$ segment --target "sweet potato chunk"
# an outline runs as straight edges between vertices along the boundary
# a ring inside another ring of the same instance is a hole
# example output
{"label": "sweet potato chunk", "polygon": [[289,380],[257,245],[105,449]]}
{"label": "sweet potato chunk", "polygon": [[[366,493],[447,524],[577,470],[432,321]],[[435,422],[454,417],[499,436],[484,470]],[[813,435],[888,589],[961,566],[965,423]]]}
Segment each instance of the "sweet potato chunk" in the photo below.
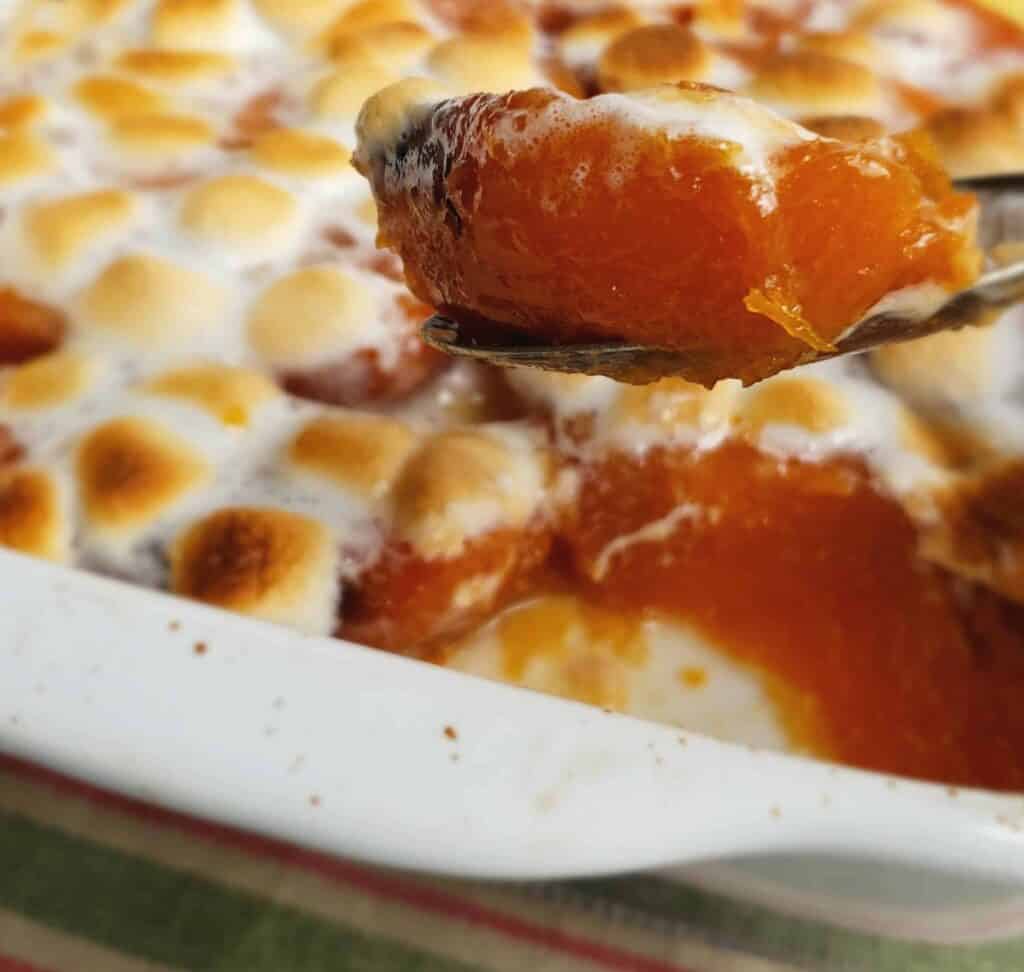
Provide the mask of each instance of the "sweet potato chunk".
{"label": "sweet potato chunk", "polygon": [[407,84],[408,98],[390,88],[371,99],[362,113],[356,164],[372,183],[379,210],[380,242],[401,254],[412,292],[477,336],[554,343],[621,341],[706,354],[702,374],[685,376],[709,384],[725,376],[754,380],[832,350],[835,341],[879,301],[908,287],[951,292],[969,283],[979,268],[973,237],[974,200],[953,192],[944,173],[909,140],[873,139],[850,144],[818,136],[748,100],[702,85],[686,83],[583,100],[547,89],[439,100]]}

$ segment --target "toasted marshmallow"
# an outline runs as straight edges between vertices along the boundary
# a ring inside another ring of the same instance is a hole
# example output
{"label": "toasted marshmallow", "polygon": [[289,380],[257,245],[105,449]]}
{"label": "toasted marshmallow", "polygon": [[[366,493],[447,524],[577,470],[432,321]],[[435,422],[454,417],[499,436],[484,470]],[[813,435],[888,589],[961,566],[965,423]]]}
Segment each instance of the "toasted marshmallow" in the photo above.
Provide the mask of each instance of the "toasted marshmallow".
{"label": "toasted marshmallow", "polygon": [[872,0],[859,10],[853,21],[857,27],[882,33],[900,33],[939,40],[963,40],[962,34],[966,26],[964,17],[954,6],[937,0]]}
{"label": "toasted marshmallow", "polygon": [[6,365],[24,362],[34,357],[58,349],[65,338],[67,329],[67,317],[61,308],[52,304],[28,298],[15,288],[0,286],[0,362]]}
{"label": "toasted marshmallow", "polygon": [[54,154],[46,143],[27,133],[16,132],[11,134],[0,134],[0,188],[34,179],[49,172],[54,167],[56,160]]}
{"label": "toasted marshmallow", "polygon": [[982,398],[988,390],[996,390],[998,361],[997,356],[999,333],[995,326],[962,328],[956,331],[942,332],[909,342],[884,345],[870,352],[871,367],[886,383],[906,394],[914,401],[934,402],[946,400],[963,402]]}
{"label": "toasted marshmallow", "polygon": [[130,228],[139,210],[138,200],[133,193],[116,189],[106,189],[61,198],[28,207],[22,214],[22,234],[33,261],[41,274],[65,270],[69,265]]}
{"label": "toasted marshmallow", "polygon": [[336,30],[364,30],[395,22],[414,19],[417,15],[417,7],[409,0],[356,0],[342,11],[331,26]]}
{"label": "toasted marshmallow", "polygon": [[120,258],[109,264],[95,280],[82,291],[76,302],[78,322],[85,327],[143,348],[186,345],[198,335],[216,328],[221,321],[226,305],[226,296],[221,288],[200,273],[149,255],[137,254]]}
{"label": "toasted marshmallow", "polygon": [[582,17],[569,26],[558,38],[558,50],[563,61],[574,70],[585,70],[594,66],[606,48],[620,36],[640,26],[644,22],[638,13],[624,7],[611,7],[599,12]]}
{"label": "toasted marshmallow", "polygon": [[543,81],[533,60],[530,48],[517,37],[507,38],[500,34],[466,34],[439,43],[430,53],[427,59],[427,68],[454,92],[469,93],[481,91],[500,92],[531,87]]}
{"label": "toasted marshmallow", "polygon": [[71,533],[62,488],[50,474],[40,469],[19,467],[8,471],[0,470],[0,546],[53,561],[64,562],[68,560]]}
{"label": "toasted marshmallow", "polygon": [[773,57],[756,73],[747,90],[751,96],[788,115],[795,116],[834,113],[859,114],[874,117],[884,116],[888,108],[881,83],[872,71],[860,64],[812,51],[800,51]]}
{"label": "toasted marshmallow", "polygon": [[214,139],[214,130],[207,121],[195,115],[153,113],[121,117],[111,126],[110,137],[113,144],[128,155],[150,159],[173,161],[194,154],[197,149],[206,148]]}
{"label": "toasted marshmallow", "polygon": [[280,509],[237,507],[218,510],[193,524],[176,540],[171,552],[172,589],[177,593],[240,613],[288,625],[315,634],[329,634],[335,625],[338,594],[338,551],[327,528],[313,519]]}
{"label": "toasted marshmallow", "polygon": [[617,398],[612,408],[608,410],[612,424],[622,435],[637,435],[640,428],[650,433],[675,437],[684,430],[696,429],[700,426],[705,408],[712,394],[704,388],[681,379],[666,378],[646,385],[624,386],[617,390]]}
{"label": "toasted marshmallow", "polygon": [[258,371],[216,363],[207,363],[172,370],[156,375],[142,387],[145,392],[186,402],[202,410],[226,426],[245,427],[249,425],[255,412],[268,402],[280,397],[280,393],[275,384]]}
{"label": "toasted marshmallow", "polygon": [[297,468],[333,482],[366,498],[379,499],[390,489],[404,462],[417,444],[417,434],[405,423],[389,417],[351,413],[334,413],[314,419],[301,428],[289,447],[288,459]]}
{"label": "toasted marshmallow", "polygon": [[719,41],[736,41],[748,39],[750,33],[747,22],[747,4],[742,0],[702,0],[693,11],[692,27],[700,36]]}
{"label": "toasted marshmallow", "polygon": [[734,421],[740,431],[757,439],[767,426],[776,425],[792,426],[816,435],[825,435],[847,424],[850,413],[840,391],[825,381],[815,378],[778,377],[759,384],[746,393],[742,404],[735,414]]}
{"label": "toasted marshmallow", "polygon": [[153,42],[160,48],[179,49],[259,50],[273,44],[272,34],[252,13],[242,0],[157,0],[151,21]]}
{"label": "toasted marshmallow", "polygon": [[9,131],[29,130],[44,119],[49,108],[49,104],[45,98],[35,94],[11,96],[0,101],[0,128]]}
{"label": "toasted marshmallow", "polygon": [[336,70],[321,79],[313,88],[309,100],[310,106],[317,116],[330,119],[354,119],[366,99],[382,88],[398,80],[398,75],[367,49],[353,50],[346,56],[335,57]]}
{"label": "toasted marshmallow", "polygon": [[895,78],[937,92],[944,92],[954,96],[964,88],[964,73],[962,69],[966,61],[977,55],[975,45],[978,38],[977,21],[956,4],[931,0],[874,0],[863,7],[852,20],[851,27],[870,34],[878,52],[877,68]]}
{"label": "toasted marshmallow", "polygon": [[605,49],[598,62],[597,77],[600,87],[606,91],[626,91],[650,88],[662,83],[671,83],[682,80],[709,81],[715,54],[692,30],[673,24],[656,24],[638,27],[623,33]]}
{"label": "toasted marshmallow", "polygon": [[391,492],[395,525],[399,538],[411,544],[425,559],[450,558],[460,554],[468,540],[497,528],[522,529],[537,511],[550,481],[550,459],[529,430],[520,427],[480,426],[472,429],[447,431],[429,440],[407,461]]}
{"label": "toasted marshmallow", "polygon": [[116,19],[132,5],[135,0],[60,0],[60,6],[69,8],[65,15],[64,24],[77,31],[83,31],[109,24]]}
{"label": "toasted marshmallow", "polygon": [[10,50],[10,60],[16,65],[23,65],[54,58],[66,50],[73,41],[73,37],[63,32],[41,30],[26,31],[15,38]]}
{"label": "toasted marshmallow", "polygon": [[208,51],[176,51],[145,48],[123,51],[115,60],[114,65],[120,70],[159,86],[174,88],[185,86],[218,78],[234,69],[236,65],[234,59],[224,53]]}
{"label": "toasted marshmallow", "polygon": [[1019,171],[1024,165],[1024,135],[1012,117],[1003,112],[985,108],[952,108],[939,113],[928,120],[926,127],[938,149],[943,163],[953,177],[965,177],[977,175]]}
{"label": "toasted marshmallow", "polygon": [[251,148],[251,157],[255,163],[272,171],[286,175],[308,179],[325,179],[350,174],[351,153],[344,146],[330,138],[294,129],[279,129],[268,133],[258,138]]}
{"label": "toasted marshmallow", "polygon": [[94,532],[122,536],[138,533],[209,479],[210,470],[204,458],[183,439],[166,427],[148,419],[126,417],[108,421],[87,434],[79,445],[75,466],[80,497],[89,527]]}
{"label": "toasted marshmallow", "polygon": [[11,370],[0,388],[0,406],[13,411],[29,411],[53,408],[71,402],[86,392],[91,384],[96,370],[94,361],[90,357],[68,351],[56,351],[36,358]]}
{"label": "toasted marshmallow", "polygon": [[276,27],[294,35],[305,35],[324,28],[340,10],[346,6],[347,0],[252,0],[256,10]]}
{"label": "toasted marshmallow", "polygon": [[397,71],[404,71],[419,61],[436,42],[436,38],[427,28],[412,20],[398,20],[379,24],[371,27],[353,28],[347,25],[341,33],[328,33],[321,41],[327,58],[347,61],[358,50],[367,49],[383,64]]}
{"label": "toasted marshmallow", "polygon": [[214,178],[190,190],[184,198],[180,215],[181,226],[195,238],[232,251],[255,251],[263,259],[281,251],[293,239],[298,219],[298,203],[291,193],[264,179],[248,174],[234,174]]}
{"label": "toasted marshmallow", "polygon": [[254,351],[270,366],[283,368],[303,368],[325,363],[368,343],[377,318],[377,309],[374,295],[363,281],[332,267],[314,266],[301,269],[277,280],[258,297],[249,312],[247,328],[249,342]]}
{"label": "toasted marshmallow", "polygon": [[98,120],[109,123],[125,117],[157,113],[165,107],[166,100],[162,95],[136,82],[112,76],[97,75],[81,79],[73,87],[72,92],[76,101]]}
{"label": "toasted marshmallow", "polygon": [[366,170],[370,158],[379,152],[389,151],[417,113],[443,99],[450,91],[434,80],[419,78],[410,78],[384,88],[367,100],[357,118],[356,130],[359,146],[359,156],[355,161]]}
{"label": "toasted marshmallow", "polygon": [[821,54],[861,65],[872,70],[878,70],[882,65],[882,54],[873,38],[867,32],[852,30],[811,32],[800,35],[798,41],[800,50]]}

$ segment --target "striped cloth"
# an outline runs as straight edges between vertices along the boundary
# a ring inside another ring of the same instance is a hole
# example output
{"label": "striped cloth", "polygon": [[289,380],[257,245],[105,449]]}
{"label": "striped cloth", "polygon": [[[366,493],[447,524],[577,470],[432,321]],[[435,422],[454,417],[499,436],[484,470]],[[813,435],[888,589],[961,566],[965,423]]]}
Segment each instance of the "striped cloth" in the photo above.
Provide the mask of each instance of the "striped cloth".
{"label": "striped cloth", "polygon": [[970,948],[947,949],[887,942],[777,915],[653,877],[510,885],[436,879],[371,868],[189,818],[110,794],[0,755],[0,972],[136,972],[177,969],[229,972],[523,972],[779,972],[796,969],[914,972],[918,970],[1024,970],[1024,941]]}

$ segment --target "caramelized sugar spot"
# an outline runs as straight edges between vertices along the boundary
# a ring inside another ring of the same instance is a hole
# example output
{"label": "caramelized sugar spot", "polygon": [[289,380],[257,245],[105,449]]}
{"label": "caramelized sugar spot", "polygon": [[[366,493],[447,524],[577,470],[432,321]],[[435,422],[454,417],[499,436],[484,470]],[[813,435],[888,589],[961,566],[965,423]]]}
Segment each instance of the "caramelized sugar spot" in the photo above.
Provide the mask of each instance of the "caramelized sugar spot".
{"label": "caramelized sugar spot", "polygon": [[89,520],[98,527],[119,531],[137,528],[154,518],[204,482],[209,477],[209,466],[186,441],[170,430],[152,421],[133,417],[126,417],[106,422],[86,435],[79,447],[76,459],[76,470],[81,498]]}
{"label": "caramelized sugar spot", "polygon": [[416,445],[416,434],[403,422],[384,416],[338,414],[321,416],[307,423],[299,432],[289,447],[289,459],[295,465],[370,497],[379,498],[386,494],[406,459]]}
{"label": "caramelized sugar spot", "polygon": [[0,287],[0,365],[18,364],[54,350],[61,344],[66,330],[66,316],[58,309],[26,298],[10,287]]}
{"label": "caramelized sugar spot", "polygon": [[29,468],[19,468],[0,472],[0,546],[51,560],[62,561],[67,558],[67,529],[57,484],[45,471]]}
{"label": "caramelized sugar spot", "polygon": [[274,508],[235,507],[218,510],[192,525],[176,540],[171,553],[171,585],[174,592],[234,611],[285,624],[317,634],[327,634],[335,617],[338,592],[338,550],[328,530],[319,522],[298,514]]}

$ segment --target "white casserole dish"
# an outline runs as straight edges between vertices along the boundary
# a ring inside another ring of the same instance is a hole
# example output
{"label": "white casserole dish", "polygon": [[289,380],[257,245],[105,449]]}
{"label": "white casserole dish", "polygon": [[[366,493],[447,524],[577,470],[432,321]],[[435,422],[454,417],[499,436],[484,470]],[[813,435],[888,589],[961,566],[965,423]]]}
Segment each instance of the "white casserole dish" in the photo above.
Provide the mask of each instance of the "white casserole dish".
{"label": "white casserole dish", "polygon": [[493,879],[560,878],[656,868],[786,910],[887,934],[941,941],[977,941],[1024,931],[1024,798],[910,782],[715,740],[479,679],[335,640],[305,636],[168,596],[0,551],[0,749],[132,796],[327,851],[390,865]]}

